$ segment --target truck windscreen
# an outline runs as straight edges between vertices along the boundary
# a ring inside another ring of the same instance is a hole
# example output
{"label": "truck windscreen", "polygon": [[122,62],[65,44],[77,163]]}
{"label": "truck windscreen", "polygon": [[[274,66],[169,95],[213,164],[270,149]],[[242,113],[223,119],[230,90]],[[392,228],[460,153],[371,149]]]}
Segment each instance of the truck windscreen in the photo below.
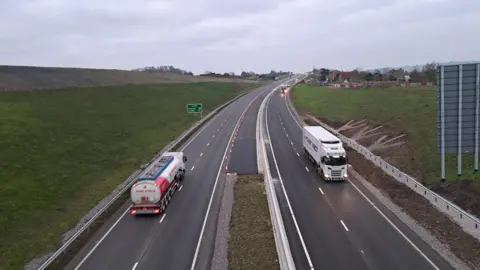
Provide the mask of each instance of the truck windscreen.
{"label": "truck windscreen", "polygon": [[346,165],[347,163],[347,161],[345,157],[325,157],[325,164],[331,166],[339,166]]}

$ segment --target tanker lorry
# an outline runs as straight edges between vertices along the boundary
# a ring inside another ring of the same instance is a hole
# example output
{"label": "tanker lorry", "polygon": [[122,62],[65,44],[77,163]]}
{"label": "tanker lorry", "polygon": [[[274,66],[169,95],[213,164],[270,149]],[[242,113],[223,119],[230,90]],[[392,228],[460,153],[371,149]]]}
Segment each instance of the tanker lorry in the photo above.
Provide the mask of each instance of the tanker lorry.
{"label": "tanker lorry", "polygon": [[327,130],[320,126],[303,126],[303,148],[308,158],[314,165],[317,171],[325,181],[342,181],[347,180],[348,176],[347,171],[347,164],[348,160],[346,156],[346,152],[340,139],[335,136]]}
{"label": "tanker lorry", "polygon": [[164,212],[166,207],[170,201],[175,191],[180,187],[180,183],[183,179],[185,174],[185,163],[187,159],[183,152],[166,152],[159,158],[150,164],[139,176],[137,180],[133,185],[131,189],[131,197],[132,205],[130,208],[131,215],[146,214],[160,214]]}

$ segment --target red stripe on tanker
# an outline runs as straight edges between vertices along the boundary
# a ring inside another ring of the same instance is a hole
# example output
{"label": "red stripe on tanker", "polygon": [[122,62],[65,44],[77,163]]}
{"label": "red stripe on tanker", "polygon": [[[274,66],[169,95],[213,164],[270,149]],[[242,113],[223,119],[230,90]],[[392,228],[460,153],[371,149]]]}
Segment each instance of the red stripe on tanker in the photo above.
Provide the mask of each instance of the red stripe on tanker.
{"label": "red stripe on tanker", "polygon": [[[181,181],[185,173],[185,163],[187,159],[183,152],[166,152],[158,159],[153,162],[138,178],[136,182],[131,189],[131,199],[133,203],[131,209],[141,209],[145,211],[142,213],[151,213],[156,209],[160,209],[163,211],[169,200],[165,200],[166,194],[172,195],[178,185],[178,181]],[[138,210],[134,210],[131,214],[139,214]]]}

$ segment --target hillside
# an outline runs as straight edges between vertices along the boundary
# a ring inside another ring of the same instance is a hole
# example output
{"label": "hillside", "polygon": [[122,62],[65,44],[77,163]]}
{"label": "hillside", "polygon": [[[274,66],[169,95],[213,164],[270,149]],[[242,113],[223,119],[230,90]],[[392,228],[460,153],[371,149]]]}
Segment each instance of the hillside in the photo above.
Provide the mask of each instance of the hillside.
{"label": "hillside", "polygon": [[257,82],[255,81],[230,78],[215,78],[211,77],[183,75],[172,73],[156,73],[108,69],[92,69],[70,68],[42,67],[16,66],[0,66],[0,91],[19,90],[33,90],[76,87],[101,86],[123,85],[132,84],[148,84],[171,83],[211,82]]}

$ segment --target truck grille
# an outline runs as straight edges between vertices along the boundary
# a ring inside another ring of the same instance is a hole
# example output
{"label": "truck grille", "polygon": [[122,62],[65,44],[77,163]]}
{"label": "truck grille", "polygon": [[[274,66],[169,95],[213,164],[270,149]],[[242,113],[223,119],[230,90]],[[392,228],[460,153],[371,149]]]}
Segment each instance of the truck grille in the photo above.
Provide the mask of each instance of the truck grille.
{"label": "truck grille", "polygon": [[331,173],[331,177],[334,178],[341,177],[341,170],[332,170]]}

